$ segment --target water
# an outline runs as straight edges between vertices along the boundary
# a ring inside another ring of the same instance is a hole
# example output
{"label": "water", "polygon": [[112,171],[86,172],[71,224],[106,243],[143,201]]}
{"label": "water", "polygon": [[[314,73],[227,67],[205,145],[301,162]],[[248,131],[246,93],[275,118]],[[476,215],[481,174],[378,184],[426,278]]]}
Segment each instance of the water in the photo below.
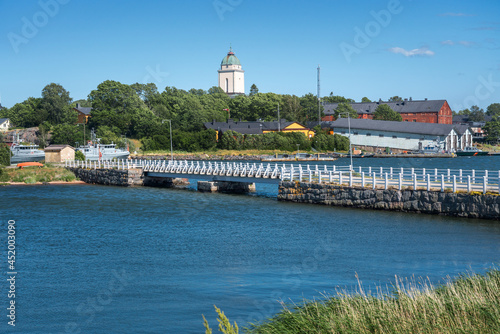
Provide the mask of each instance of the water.
{"label": "water", "polygon": [[[480,272],[500,262],[500,226],[499,222],[413,214],[350,209],[276,202],[277,186],[257,185],[257,194],[248,195],[202,194],[195,191],[147,188],[127,188],[84,185],[80,186],[28,186],[0,188],[1,227],[1,282],[7,278],[7,220],[16,219],[16,270],[17,332],[26,333],[204,333],[201,314],[205,315],[216,328],[214,303],[241,326],[271,316],[280,310],[279,300],[299,302],[333,293],[336,288],[354,288],[357,284],[356,273],[366,287],[390,284],[395,276],[428,276],[432,282],[439,283],[447,275],[454,276],[468,270]],[[495,157],[481,157],[473,160],[439,159],[435,168],[498,169]],[[0,296],[1,313],[0,332],[8,331],[6,316],[8,286],[4,282]],[[355,165],[389,166],[391,159],[356,159]],[[433,169],[432,160],[425,159],[425,166]]]}

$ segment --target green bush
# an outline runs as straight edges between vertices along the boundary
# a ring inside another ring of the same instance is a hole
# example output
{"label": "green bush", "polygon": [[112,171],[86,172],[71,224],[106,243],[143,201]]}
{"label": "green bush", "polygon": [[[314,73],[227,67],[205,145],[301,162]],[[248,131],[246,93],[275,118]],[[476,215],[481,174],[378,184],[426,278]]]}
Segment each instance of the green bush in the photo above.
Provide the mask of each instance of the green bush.
{"label": "green bush", "polygon": [[85,155],[80,151],[75,151],[75,160],[81,161],[85,161]]}

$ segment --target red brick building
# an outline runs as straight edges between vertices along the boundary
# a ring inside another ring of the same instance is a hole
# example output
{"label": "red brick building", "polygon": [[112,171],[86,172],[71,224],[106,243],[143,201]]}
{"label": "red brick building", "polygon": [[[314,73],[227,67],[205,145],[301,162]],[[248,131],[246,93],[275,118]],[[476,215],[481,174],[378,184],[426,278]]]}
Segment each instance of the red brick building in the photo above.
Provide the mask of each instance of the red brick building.
{"label": "red brick building", "polygon": [[[383,101],[373,102],[351,103],[351,106],[358,112],[358,118],[365,119],[373,119],[373,116],[377,107],[382,104],[386,104],[393,110],[399,113],[402,117],[403,121],[412,122],[447,124],[452,124],[453,117],[451,108],[450,107],[446,100],[412,100],[410,97],[410,100],[406,99],[403,101],[385,102]],[[324,121],[334,121],[334,113],[339,103],[329,103],[324,105],[324,112],[325,116],[321,119]]]}

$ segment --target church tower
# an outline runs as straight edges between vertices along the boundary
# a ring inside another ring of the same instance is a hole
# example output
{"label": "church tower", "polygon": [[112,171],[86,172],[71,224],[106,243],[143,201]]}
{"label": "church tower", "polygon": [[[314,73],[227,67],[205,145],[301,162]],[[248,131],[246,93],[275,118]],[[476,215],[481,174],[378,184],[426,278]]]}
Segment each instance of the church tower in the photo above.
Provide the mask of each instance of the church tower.
{"label": "church tower", "polygon": [[244,72],[241,68],[241,64],[239,60],[235,55],[231,47],[229,52],[223,59],[221,63],[221,68],[218,72],[219,80],[219,87],[223,89],[229,96],[241,95],[245,93],[244,78]]}

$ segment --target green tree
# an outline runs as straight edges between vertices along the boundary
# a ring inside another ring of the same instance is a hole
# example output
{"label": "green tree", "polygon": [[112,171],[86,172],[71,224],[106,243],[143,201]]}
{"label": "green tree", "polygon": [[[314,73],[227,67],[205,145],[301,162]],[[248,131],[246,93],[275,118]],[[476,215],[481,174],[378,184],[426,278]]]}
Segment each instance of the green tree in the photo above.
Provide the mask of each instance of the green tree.
{"label": "green tree", "polygon": [[485,126],[483,128],[486,132],[487,133],[486,140],[490,142],[498,142],[500,139],[500,119],[495,117],[492,121],[486,122]]}
{"label": "green tree", "polygon": [[74,123],[77,119],[77,113],[72,109],[71,104],[72,100],[68,91],[64,89],[60,84],[52,83],[43,88],[42,93],[42,100],[39,108],[43,110],[47,113],[47,120],[53,124]]}
{"label": "green tree", "polygon": [[475,105],[473,105],[470,109],[469,121],[476,122],[484,122],[485,118],[485,114],[483,109]]}
{"label": "green tree", "polygon": [[365,103],[369,102],[373,102],[371,100],[366,97],[363,97],[361,101],[361,102]]}
{"label": "green tree", "polygon": [[388,101],[390,102],[394,102],[403,101],[403,98],[402,98],[398,96],[392,96],[394,97],[390,97]]}
{"label": "green tree", "polygon": [[318,100],[317,96],[311,93],[308,93],[300,98],[300,104],[304,113],[304,116],[305,122],[310,121],[317,121],[318,119],[318,107],[320,108],[319,112],[320,114],[320,118],[324,116],[323,112],[324,108],[323,106],[318,104]]}
{"label": "green tree", "polygon": [[[11,152],[10,148],[3,142],[4,140],[3,135],[0,131],[0,167],[9,165],[10,160]],[[3,170],[4,169],[0,169],[0,175]]]}
{"label": "green tree", "polygon": [[472,113],[471,112],[470,110],[466,108],[466,109],[461,110],[456,114],[459,115],[466,115],[468,116]]}
{"label": "green tree", "polygon": [[356,110],[348,103],[339,103],[335,111],[334,115],[335,119],[342,118],[347,118],[349,114],[350,119],[351,118],[358,118],[358,114]]}
{"label": "green tree", "polygon": [[43,122],[47,119],[47,111],[40,109],[40,105],[42,100],[41,98],[37,98],[29,97],[28,99],[20,103],[16,104],[5,113],[5,117],[9,118],[12,124],[17,127],[33,127],[37,126]]}
{"label": "green tree", "polygon": [[148,109],[145,103],[136,91],[137,87],[132,87],[116,81],[107,80],[98,85],[97,89],[92,91],[87,98],[92,104],[92,109],[90,121],[90,126],[97,128],[103,125],[111,127],[116,127],[124,134],[129,133],[133,134],[133,126],[132,122],[133,116],[141,111]]}
{"label": "green tree", "polygon": [[77,142],[81,143],[83,140],[83,128],[75,124],[60,124],[53,126],[52,132],[51,144],[65,144],[75,146]]}
{"label": "green tree", "polygon": [[400,114],[394,111],[386,104],[381,104],[376,108],[373,119],[375,120],[396,121],[402,121],[402,118]]}
{"label": "green tree", "polygon": [[322,100],[323,102],[332,103],[354,103],[355,101],[354,99],[346,98],[347,97],[333,95],[333,92],[331,92],[329,96],[323,97]]}
{"label": "green tree", "polygon": [[250,93],[249,96],[253,96],[258,93],[259,93],[258,87],[254,84],[253,83],[250,89]]}
{"label": "green tree", "polygon": [[487,108],[486,115],[491,116],[500,116],[500,103],[492,103],[494,104],[490,104]]}

